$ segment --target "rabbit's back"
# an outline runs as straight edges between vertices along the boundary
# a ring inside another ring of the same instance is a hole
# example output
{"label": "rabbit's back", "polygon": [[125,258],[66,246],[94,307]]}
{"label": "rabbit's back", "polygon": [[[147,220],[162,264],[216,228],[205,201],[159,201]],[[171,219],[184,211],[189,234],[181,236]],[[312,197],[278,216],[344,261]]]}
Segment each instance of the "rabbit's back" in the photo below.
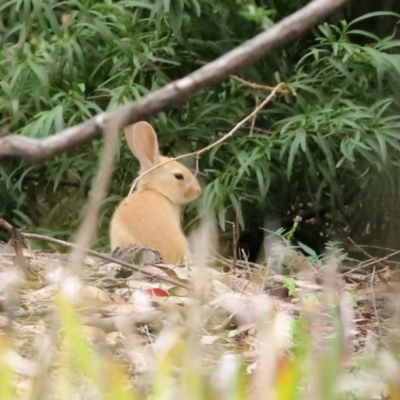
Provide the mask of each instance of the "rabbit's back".
{"label": "rabbit's back", "polygon": [[158,251],[166,263],[175,264],[179,262],[183,262],[189,255],[189,251],[187,241],[180,228],[180,213],[179,206],[174,204],[165,197],[153,191],[147,190],[134,193],[129,198],[122,201],[116,210],[111,221],[110,234],[112,251],[116,248],[133,244],[138,244],[151,247]]}

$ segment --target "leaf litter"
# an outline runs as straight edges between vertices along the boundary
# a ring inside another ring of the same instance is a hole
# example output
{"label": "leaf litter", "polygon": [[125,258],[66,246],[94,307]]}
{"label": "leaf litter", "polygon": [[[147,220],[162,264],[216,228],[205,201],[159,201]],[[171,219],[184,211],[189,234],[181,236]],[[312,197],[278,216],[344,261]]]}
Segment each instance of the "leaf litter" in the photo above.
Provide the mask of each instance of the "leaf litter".
{"label": "leaf litter", "polygon": [[[361,356],[375,355],[378,348],[388,346],[398,313],[395,300],[398,275],[390,267],[378,273],[366,273],[356,269],[340,274],[326,273],[329,266],[285,275],[279,274],[267,265],[259,265],[237,260],[235,269],[231,260],[214,258],[207,266],[176,266],[159,264],[160,260],[153,253],[148,257],[144,253],[133,261],[142,263],[140,271],[127,271],[118,263],[105,261],[93,256],[86,256],[80,278],[68,276],[68,257],[63,254],[24,249],[22,253],[24,260],[24,271],[17,266],[20,261],[10,245],[0,243],[0,330],[13,330],[15,349],[8,361],[20,378],[16,389],[25,390],[30,379],[38,373],[37,355],[40,350],[40,339],[52,330],[51,316],[54,311],[54,299],[61,286],[69,279],[71,288],[77,295],[72,297],[83,328],[83,333],[97,351],[106,351],[124,365],[134,380],[153,370],[161,347],[167,346],[172,334],[189,337],[194,310],[198,315],[197,343],[200,348],[204,367],[217,366],[228,354],[240,354],[250,375],[260,367],[258,363],[263,344],[260,338],[261,321],[268,321],[270,328],[269,337],[275,351],[287,351],[293,342],[293,326],[300,315],[312,315],[311,332],[316,348],[323,345],[333,332],[332,319],[322,299],[329,295],[326,291],[327,282],[346,304],[343,309],[348,311],[344,319],[347,352],[345,364],[350,372],[344,376],[338,390],[343,391],[367,392],[367,398],[383,398],[388,389],[382,378],[354,369]],[[199,269],[202,269],[201,291],[195,294]],[[167,276],[183,284],[177,285],[163,281]],[[300,255],[299,263],[311,263]],[[58,362],[55,357],[52,367],[56,368]],[[118,256],[127,261],[121,252]],[[147,264],[146,257],[154,264]]]}

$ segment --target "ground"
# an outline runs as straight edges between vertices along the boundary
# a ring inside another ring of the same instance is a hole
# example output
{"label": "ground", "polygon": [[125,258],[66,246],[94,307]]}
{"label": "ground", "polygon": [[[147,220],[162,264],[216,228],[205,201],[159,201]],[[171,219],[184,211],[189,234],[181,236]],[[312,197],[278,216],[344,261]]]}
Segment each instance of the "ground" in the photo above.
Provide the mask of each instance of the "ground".
{"label": "ground", "polygon": [[[263,344],[259,338],[266,320],[270,329],[269,338],[278,359],[288,352],[298,338],[293,327],[299,318],[308,317],[308,332],[312,338],[317,355],[335,331],[331,309],[338,311],[341,340],[342,368],[352,373],[345,374],[340,382],[343,391],[367,390],[367,398],[382,398],[387,389],[383,379],[360,367],[368,354],[377,354],[379,348],[390,348],[396,333],[395,325],[396,307],[395,298],[398,276],[395,266],[386,260],[369,259],[349,265],[343,262],[343,273],[335,271],[340,262],[333,255],[326,258],[322,265],[316,265],[299,253],[278,246],[274,253],[283,255],[282,263],[290,272],[286,274],[277,274],[277,263],[254,264],[241,260],[232,261],[221,257],[202,256],[197,265],[174,266],[161,264],[151,265],[146,262],[160,262],[156,254],[142,249],[114,254],[118,259],[110,263],[110,255],[93,254],[85,256],[82,268],[71,270],[67,255],[30,250],[28,241],[23,249],[17,244],[17,258],[12,244],[0,243],[1,303],[0,325],[3,332],[12,332],[17,358],[13,365],[17,372],[16,386],[22,393],[31,387],[29,383],[37,373],[41,347],[40,340],[52,330],[56,294],[60,288],[69,295],[80,322],[83,334],[96,351],[120,362],[135,385],[143,386],[145,392],[151,384],[144,377],[155,371],[159,349],[168,332],[174,332],[181,338],[190,338],[193,332],[203,368],[216,368],[224,356],[234,354],[242,356],[247,375],[251,376],[259,367]],[[48,367],[56,370],[57,361],[48,359]],[[335,303],[333,308],[328,307],[333,298]]]}

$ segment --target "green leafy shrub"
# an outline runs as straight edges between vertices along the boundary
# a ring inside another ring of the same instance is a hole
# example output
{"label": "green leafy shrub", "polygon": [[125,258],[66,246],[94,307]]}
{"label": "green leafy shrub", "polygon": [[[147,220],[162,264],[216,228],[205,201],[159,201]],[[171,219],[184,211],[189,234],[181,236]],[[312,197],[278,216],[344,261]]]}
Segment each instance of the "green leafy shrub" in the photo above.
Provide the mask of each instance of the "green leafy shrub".
{"label": "green leafy shrub", "polygon": [[[207,183],[199,210],[215,209],[221,227],[225,230],[227,220],[234,220],[241,203],[241,226],[253,231],[264,225],[264,220],[275,219],[280,227],[280,219],[303,208],[309,202],[315,210],[336,210],[339,222],[344,207],[367,196],[365,189],[380,172],[390,177],[397,173],[396,154],[400,146],[397,138],[399,99],[399,41],[393,37],[382,38],[358,28],[361,18],[350,23],[323,24],[310,35],[281,51],[272,54],[242,73],[244,78],[271,86],[284,80],[298,95],[280,95],[258,115],[251,135],[250,124],[239,131],[235,137],[202,157],[200,164],[203,179]],[[191,1],[132,1],[106,2],[70,0],[60,3],[10,0],[0,6],[0,40],[3,50],[0,55],[0,107],[2,111],[2,128],[32,137],[45,137],[68,126],[79,123],[100,112],[140,97],[189,72],[235,46],[307,2],[242,1],[203,2]],[[0,212],[15,223],[36,231],[66,238],[75,230],[79,221],[79,205],[83,205],[97,166],[101,140],[40,165],[31,166],[15,161],[1,167],[2,184]],[[179,108],[160,114],[154,120],[164,154],[175,155],[201,148],[220,137],[254,109],[256,99],[268,95],[233,80],[227,80]],[[112,182],[99,223],[100,228],[94,247],[107,249],[107,229],[112,210],[127,192],[137,170],[137,164],[122,141]],[[363,18],[389,15],[376,13]]]}
{"label": "green leafy shrub", "polygon": [[[210,154],[209,161],[212,168],[208,170],[212,182],[206,189],[212,204],[216,204],[221,225],[228,214],[232,216],[240,201],[245,215],[253,215],[259,225],[263,223],[259,214],[283,216],[290,209],[301,209],[301,205],[310,202],[315,210],[326,209],[343,211],[343,207],[366,198],[368,185],[378,175],[381,180],[385,172],[388,178],[398,173],[397,153],[399,149],[398,130],[400,121],[399,110],[400,57],[398,53],[400,42],[392,37],[381,39],[372,34],[355,28],[361,17],[348,24],[343,20],[339,26],[325,24],[319,27],[316,43],[305,52],[290,74],[283,76],[277,75],[277,79],[286,81],[298,96],[282,96],[271,106],[259,113],[256,125],[260,130],[249,138],[248,130],[235,140],[229,142]],[[360,34],[372,39],[368,45],[360,46],[355,40]],[[230,206],[226,207],[227,202],[217,202],[220,198],[229,199]],[[227,163],[230,168],[223,168]]]}

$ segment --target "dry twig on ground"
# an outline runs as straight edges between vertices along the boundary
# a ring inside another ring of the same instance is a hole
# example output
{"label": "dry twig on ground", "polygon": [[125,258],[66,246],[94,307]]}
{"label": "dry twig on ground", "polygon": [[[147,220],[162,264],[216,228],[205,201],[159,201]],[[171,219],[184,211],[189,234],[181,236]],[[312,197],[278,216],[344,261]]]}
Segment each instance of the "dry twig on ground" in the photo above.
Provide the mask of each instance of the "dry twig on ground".
{"label": "dry twig on ground", "polygon": [[[102,259],[108,262],[113,263],[120,265],[125,268],[133,271],[137,271],[153,279],[157,279],[186,289],[190,289],[190,286],[184,283],[172,278],[163,276],[159,276],[147,271],[140,267],[126,262],[122,260],[113,257],[87,248],[83,248],[75,244],[65,241],[38,234],[20,232],[25,239],[32,240],[36,240],[45,241],[65,247],[72,249],[80,249],[86,254]],[[0,218],[0,228],[10,231],[8,228],[14,228],[10,224],[3,219]]]}

